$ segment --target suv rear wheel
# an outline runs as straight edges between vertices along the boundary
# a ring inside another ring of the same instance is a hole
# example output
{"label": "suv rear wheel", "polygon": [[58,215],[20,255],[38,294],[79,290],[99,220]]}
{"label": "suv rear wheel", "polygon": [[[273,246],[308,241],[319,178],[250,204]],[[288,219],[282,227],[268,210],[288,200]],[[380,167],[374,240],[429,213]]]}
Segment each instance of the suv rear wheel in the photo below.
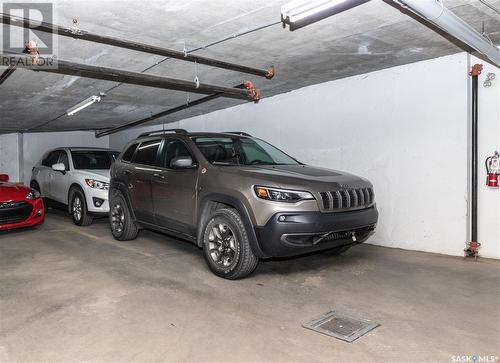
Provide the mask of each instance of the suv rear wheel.
{"label": "suv rear wheel", "polygon": [[110,196],[110,207],[109,220],[112,234],[115,239],[122,241],[135,239],[138,233],[138,229],[136,224],[132,217],[124,197],[120,191],[112,189],[109,194]]}
{"label": "suv rear wheel", "polygon": [[224,208],[214,211],[208,219],[203,229],[203,245],[204,255],[208,265],[212,272],[221,277],[228,279],[238,279],[250,275],[255,269],[258,263],[258,259],[253,253],[251,249],[247,233],[241,218],[236,210],[229,208]]}

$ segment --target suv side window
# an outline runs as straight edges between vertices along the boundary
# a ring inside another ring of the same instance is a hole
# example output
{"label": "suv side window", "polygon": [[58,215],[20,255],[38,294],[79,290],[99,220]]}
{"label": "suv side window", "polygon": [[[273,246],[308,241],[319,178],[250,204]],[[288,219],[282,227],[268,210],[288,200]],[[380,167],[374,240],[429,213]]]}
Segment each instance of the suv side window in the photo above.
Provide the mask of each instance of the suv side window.
{"label": "suv side window", "polygon": [[188,149],[186,145],[182,140],[175,138],[169,138],[165,140],[163,157],[163,161],[161,166],[165,168],[171,168],[171,163],[174,158],[182,156],[188,156],[194,159],[191,153]]}
{"label": "suv side window", "polygon": [[131,161],[135,151],[138,145],[139,144],[132,144],[124,153],[122,159],[124,161],[130,162]]}
{"label": "suv side window", "polygon": [[60,151],[60,154],[58,159],[58,163],[63,163],[66,171],[69,171],[69,161],[68,156],[66,151]]}
{"label": "suv side window", "polygon": [[156,166],[157,164],[157,154],[162,140],[158,139],[144,142],[143,141],[137,149],[134,160],[134,163],[145,165]]}
{"label": "suv side window", "polygon": [[55,164],[58,162],[60,150],[57,150],[55,151],[50,152],[42,162],[42,165],[47,167],[51,168],[53,164]]}

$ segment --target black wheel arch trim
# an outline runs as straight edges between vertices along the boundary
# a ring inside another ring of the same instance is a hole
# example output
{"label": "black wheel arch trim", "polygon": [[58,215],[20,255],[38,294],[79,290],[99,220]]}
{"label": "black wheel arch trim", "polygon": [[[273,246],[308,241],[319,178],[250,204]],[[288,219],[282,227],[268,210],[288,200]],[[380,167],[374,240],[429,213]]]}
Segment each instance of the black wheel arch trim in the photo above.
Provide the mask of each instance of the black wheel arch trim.
{"label": "black wheel arch trim", "polygon": [[[72,213],[71,207],[71,203],[70,196],[71,198],[71,193],[73,189],[77,189],[82,192],[84,199],[86,198],[85,192],[84,191],[82,187],[77,183],[73,182],[70,186],[68,190],[68,204],[67,202],[68,209],[68,213]],[[86,203],[86,199],[84,202]]]}
{"label": "black wheel arch trim", "polygon": [[[124,198],[128,208],[130,214],[133,220],[137,223],[137,219],[135,215],[135,211],[133,210],[129,195],[127,186],[124,182],[118,181],[112,179],[110,183],[110,187],[109,192],[110,193],[113,188],[119,191],[120,191]],[[111,202],[111,200],[109,197],[109,201]],[[110,207],[111,209],[111,204]]]}
{"label": "black wheel arch trim", "polygon": [[198,204],[197,219],[198,224],[197,235],[197,246],[202,247],[203,230],[202,232],[203,225],[199,222],[204,221],[205,206],[210,202],[216,202],[228,205],[236,209],[240,215],[247,232],[251,248],[255,255],[260,258],[267,258],[261,247],[259,242],[247,208],[243,202],[237,198],[229,195],[216,193],[210,193],[203,196]]}

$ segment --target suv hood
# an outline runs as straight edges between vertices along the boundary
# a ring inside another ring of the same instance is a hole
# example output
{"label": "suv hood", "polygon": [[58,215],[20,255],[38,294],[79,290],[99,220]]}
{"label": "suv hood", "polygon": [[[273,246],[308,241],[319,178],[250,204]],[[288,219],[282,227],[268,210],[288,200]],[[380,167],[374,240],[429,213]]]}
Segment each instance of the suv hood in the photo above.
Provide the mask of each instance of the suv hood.
{"label": "suv hood", "polygon": [[372,187],[371,183],[367,180],[358,176],[342,171],[333,170],[305,165],[260,165],[256,166],[222,167],[229,172],[230,169],[237,173],[242,174],[255,180],[255,184],[259,184],[285,188],[296,188],[300,189],[322,191],[340,188],[349,188]]}
{"label": "suv hood", "polygon": [[75,172],[83,177],[88,178],[92,178],[103,181],[104,182],[109,182],[110,178],[110,170],[108,169],[79,169],[75,170]]}

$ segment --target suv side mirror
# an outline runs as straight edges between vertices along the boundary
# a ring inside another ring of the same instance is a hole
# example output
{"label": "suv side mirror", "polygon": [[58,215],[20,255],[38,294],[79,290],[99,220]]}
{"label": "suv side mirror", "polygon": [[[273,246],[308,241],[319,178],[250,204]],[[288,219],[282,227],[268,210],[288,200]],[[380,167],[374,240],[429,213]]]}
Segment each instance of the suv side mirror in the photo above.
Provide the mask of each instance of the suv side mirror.
{"label": "suv side mirror", "polygon": [[9,175],[7,174],[0,174],[0,181],[3,182],[8,182],[9,180]]}
{"label": "suv side mirror", "polygon": [[176,169],[186,169],[193,168],[194,166],[192,158],[189,156],[180,156],[172,159],[170,163],[170,167]]}
{"label": "suv side mirror", "polygon": [[53,164],[52,167],[53,170],[56,171],[63,172],[61,173],[65,174],[66,170],[64,163],[55,163],[57,164]]}

